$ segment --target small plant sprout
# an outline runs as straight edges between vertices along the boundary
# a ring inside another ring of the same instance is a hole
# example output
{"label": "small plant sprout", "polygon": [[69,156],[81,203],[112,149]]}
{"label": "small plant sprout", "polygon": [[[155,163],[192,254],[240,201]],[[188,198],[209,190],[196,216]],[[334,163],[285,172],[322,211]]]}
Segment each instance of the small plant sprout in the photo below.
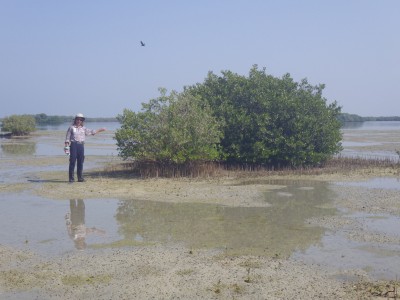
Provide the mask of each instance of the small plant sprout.
{"label": "small plant sprout", "polygon": [[247,283],[250,283],[251,282],[250,275],[250,270],[252,269],[248,268],[247,269],[247,276],[244,281]]}

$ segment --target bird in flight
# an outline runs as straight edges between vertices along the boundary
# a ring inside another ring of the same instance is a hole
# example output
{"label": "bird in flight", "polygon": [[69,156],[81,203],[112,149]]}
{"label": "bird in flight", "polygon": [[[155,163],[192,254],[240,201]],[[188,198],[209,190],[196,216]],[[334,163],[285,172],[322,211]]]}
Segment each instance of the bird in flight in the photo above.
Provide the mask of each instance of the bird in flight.
{"label": "bird in flight", "polygon": [[145,46],[145,44],[142,40],[141,42],[140,40],[141,46]]}

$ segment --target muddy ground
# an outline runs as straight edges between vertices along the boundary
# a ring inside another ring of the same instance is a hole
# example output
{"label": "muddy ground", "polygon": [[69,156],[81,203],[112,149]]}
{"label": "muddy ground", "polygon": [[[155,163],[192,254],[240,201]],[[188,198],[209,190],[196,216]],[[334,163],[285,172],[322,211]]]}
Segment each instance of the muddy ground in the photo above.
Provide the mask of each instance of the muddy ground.
{"label": "muddy ground", "polygon": [[[319,265],[297,262],[284,257],[254,256],[227,256],[223,250],[188,249],[181,245],[159,245],[155,244],[90,251],[80,251],[53,258],[43,257],[31,252],[13,248],[7,245],[0,245],[0,298],[5,299],[370,299],[383,299],[399,297],[398,289],[400,285],[396,278],[386,281],[375,281],[363,269],[333,270]],[[0,192],[5,193],[24,191],[52,199],[69,199],[72,188],[77,198],[133,198],[151,201],[215,203],[231,206],[266,206],[260,199],[266,186],[257,182],[263,182],[266,178],[319,180],[326,181],[354,181],[377,177],[399,177],[398,168],[370,167],[351,171],[320,173],[315,175],[293,174],[279,175],[258,173],[249,175],[252,184],[236,185],[246,179],[246,174],[225,173],[215,177],[196,179],[142,179],[126,176],[113,176],[101,169],[86,171],[86,183],[66,183],[66,172],[50,171],[37,174],[27,182],[0,185]],[[366,189],[361,187],[336,186],[337,199],[333,205],[341,209],[371,213],[383,212],[400,216],[400,203],[397,190]],[[398,242],[396,237],[376,235],[341,215],[311,219],[309,223],[328,228],[332,231],[339,230],[345,226],[350,238],[356,240],[373,240],[384,244]]]}

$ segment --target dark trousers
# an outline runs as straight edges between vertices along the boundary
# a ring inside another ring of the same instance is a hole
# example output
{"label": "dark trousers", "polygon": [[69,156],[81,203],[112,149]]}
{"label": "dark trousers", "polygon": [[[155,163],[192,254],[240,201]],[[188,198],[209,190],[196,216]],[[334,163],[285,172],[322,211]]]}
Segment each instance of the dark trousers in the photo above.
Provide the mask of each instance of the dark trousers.
{"label": "dark trousers", "polygon": [[69,173],[69,180],[74,180],[74,173],[75,165],[77,162],[77,174],[78,180],[83,179],[82,172],[83,174],[84,153],[84,146],[85,145],[74,142],[72,142],[70,146],[70,152]]}

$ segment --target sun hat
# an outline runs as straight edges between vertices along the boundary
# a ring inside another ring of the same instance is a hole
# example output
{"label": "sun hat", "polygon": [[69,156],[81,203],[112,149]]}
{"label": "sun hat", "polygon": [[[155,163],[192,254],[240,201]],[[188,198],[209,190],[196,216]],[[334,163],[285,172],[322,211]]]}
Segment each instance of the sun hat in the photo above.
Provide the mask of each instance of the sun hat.
{"label": "sun hat", "polygon": [[85,120],[85,118],[83,114],[81,113],[77,113],[75,117],[75,119],[80,118],[84,120]]}

